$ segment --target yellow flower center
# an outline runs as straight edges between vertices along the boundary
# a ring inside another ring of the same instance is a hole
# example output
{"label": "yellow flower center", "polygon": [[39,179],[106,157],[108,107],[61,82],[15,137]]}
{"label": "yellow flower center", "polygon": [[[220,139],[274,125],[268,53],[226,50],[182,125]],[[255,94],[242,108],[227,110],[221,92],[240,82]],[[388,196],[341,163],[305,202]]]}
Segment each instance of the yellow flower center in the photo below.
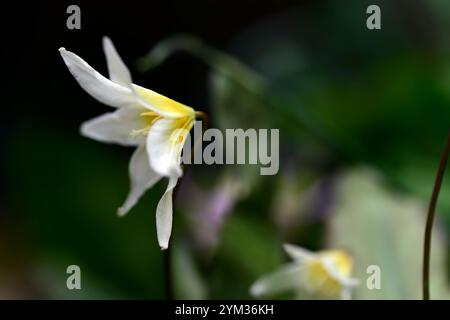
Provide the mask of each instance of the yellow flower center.
{"label": "yellow flower center", "polygon": [[177,145],[182,144],[185,140],[186,137],[189,133],[194,121],[195,120],[189,117],[185,117],[178,120],[177,119],[174,127],[176,127],[170,137],[170,142],[175,145]]}
{"label": "yellow flower center", "polygon": [[136,92],[142,99],[152,106],[157,106],[157,109],[162,111],[159,113],[147,110],[139,115],[144,123],[143,128],[134,130],[130,133],[134,136],[147,135],[150,129],[155,122],[166,116],[165,113],[168,113],[175,118],[171,129],[172,134],[170,135],[169,140],[173,144],[177,145],[183,142],[191,128],[195,119],[195,113],[194,109],[151,90],[135,85],[133,85]]}
{"label": "yellow flower center", "polygon": [[338,298],[342,289],[342,284],[341,279],[349,277],[352,271],[352,259],[346,252],[338,250],[328,250],[319,252],[317,257],[313,258],[305,264],[304,276],[303,283],[309,292],[328,298]]}
{"label": "yellow flower center", "polygon": [[[195,115],[193,114],[177,119],[173,120],[172,126],[170,130],[171,132],[168,138],[168,142],[175,148],[177,148],[173,150],[178,150],[182,148],[183,144],[193,125],[195,120]],[[132,130],[131,135],[135,137],[148,135],[148,132],[155,122],[163,118],[158,113],[151,111],[141,112],[140,116],[142,119],[144,124],[143,128],[139,129]]]}
{"label": "yellow flower center", "polygon": [[161,118],[156,112],[151,111],[149,112],[144,112],[140,114],[141,117],[146,125],[142,128],[133,130],[131,133],[132,136],[147,135],[150,128],[155,122]]}

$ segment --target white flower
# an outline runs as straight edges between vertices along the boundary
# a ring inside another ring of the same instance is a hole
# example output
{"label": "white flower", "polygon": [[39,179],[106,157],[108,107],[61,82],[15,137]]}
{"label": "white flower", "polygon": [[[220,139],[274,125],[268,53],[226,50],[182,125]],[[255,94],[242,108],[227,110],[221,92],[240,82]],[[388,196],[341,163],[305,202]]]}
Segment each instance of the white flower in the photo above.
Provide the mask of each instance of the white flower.
{"label": "white flower", "polygon": [[352,260],[346,252],[339,250],[326,250],[315,253],[294,245],[286,244],[283,247],[287,253],[294,261],[284,266],[277,271],[259,280],[251,286],[250,292],[253,296],[257,297],[274,294],[285,291],[290,290],[294,291],[300,296],[305,293],[312,297],[328,299],[350,299],[352,288],[357,285],[358,281],[351,277],[352,267]]}
{"label": "white flower", "polygon": [[122,207],[118,209],[118,215],[125,215],[137,202],[140,197],[163,177],[167,177],[169,180],[167,188],[156,209],[156,222],[159,246],[163,249],[167,249],[172,227],[172,194],[178,179],[182,174],[180,163],[181,153],[186,137],[193,125],[196,113],[193,109],[148,89],[139,86],[132,83],[130,72],[121,59],[109,38],[105,37],[103,41],[103,47],[106,58],[109,75],[109,80],[99,73],[77,55],[63,48],[59,49],[61,55],[70,71],[83,89],[98,101],[117,109],[113,112],[104,114],[82,124],[81,129],[82,135],[103,142],[137,147],[131,158],[129,166],[129,172],[131,183],[131,189]]}

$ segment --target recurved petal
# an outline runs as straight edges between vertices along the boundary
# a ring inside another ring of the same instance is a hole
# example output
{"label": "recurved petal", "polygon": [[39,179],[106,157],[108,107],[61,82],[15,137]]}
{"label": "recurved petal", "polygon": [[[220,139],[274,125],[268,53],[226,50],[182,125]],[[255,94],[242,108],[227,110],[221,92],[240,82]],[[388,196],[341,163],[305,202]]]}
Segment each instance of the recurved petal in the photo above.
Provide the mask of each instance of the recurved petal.
{"label": "recurved petal", "polygon": [[131,108],[123,108],[119,109],[114,112],[104,114],[87,121],[83,123],[80,130],[82,135],[98,141],[109,143],[114,143],[126,146],[134,146],[145,143],[145,137],[142,135],[134,135],[132,131],[144,128],[147,124],[145,123],[144,118],[140,116],[144,109],[133,107]]}
{"label": "recurved petal", "polygon": [[109,37],[103,37],[103,48],[106,58],[109,75],[109,77],[112,81],[131,89],[132,82],[131,75],[127,67],[122,60]]}
{"label": "recurved petal", "polygon": [[173,214],[173,191],[177,183],[178,179],[176,178],[170,178],[167,188],[164,194],[160,200],[157,207],[156,214],[156,221],[158,242],[162,250],[166,250],[168,248],[169,240],[171,235]]}
{"label": "recurved petal", "polygon": [[278,270],[271,274],[262,278],[256,282],[251,286],[250,290],[251,296],[258,297],[275,294],[290,290],[298,289],[301,277],[301,267],[294,263],[290,263],[282,267]]}
{"label": "recurved petal", "polygon": [[130,190],[128,195],[123,205],[118,210],[118,215],[121,216],[125,215],[138,201],[139,199],[144,193],[162,178],[152,170],[149,165],[148,160],[147,153],[145,149],[145,145],[141,145],[136,149],[131,158],[129,165],[130,186]]}
{"label": "recurved petal", "polygon": [[298,262],[302,262],[311,258],[314,256],[314,253],[308,250],[298,246],[290,244],[284,244],[283,247],[286,252],[290,257]]}
{"label": "recurved petal", "polygon": [[74,77],[82,88],[93,97],[100,102],[113,107],[128,107],[136,105],[136,99],[131,90],[123,85],[114,82],[101,75],[80,57],[64,48],[60,48],[59,51],[65,63]]}
{"label": "recurved petal", "polygon": [[183,174],[180,165],[180,159],[183,146],[194,121],[192,118],[184,118],[175,120],[167,119],[161,119],[156,121],[150,128],[147,138],[147,150],[151,167],[159,174],[166,177],[174,177],[178,178]]}

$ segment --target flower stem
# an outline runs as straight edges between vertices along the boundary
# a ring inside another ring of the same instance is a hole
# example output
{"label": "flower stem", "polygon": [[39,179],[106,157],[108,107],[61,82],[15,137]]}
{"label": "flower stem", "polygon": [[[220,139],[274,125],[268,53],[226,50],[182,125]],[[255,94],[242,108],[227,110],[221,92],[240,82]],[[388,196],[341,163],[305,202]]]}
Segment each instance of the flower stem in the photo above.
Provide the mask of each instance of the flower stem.
{"label": "flower stem", "polygon": [[450,151],[450,131],[449,131],[446,144],[443,152],[441,156],[440,162],[436,177],[434,186],[429,205],[428,209],[424,240],[423,261],[423,277],[422,281],[423,287],[423,300],[429,300],[430,298],[429,280],[430,268],[430,258],[431,248],[432,234],[432,230],[436,207],[437,202],[442,183],[443,178],[445,171]]}
{"label": "flower stem", "polygon": [[[166,291],[166,300],[174,300],[175,298],[173,288],[172,267],[172,263],[171,244],[165,251],[164,254],[165,285]],[[172,199],[174,205],[178,194],[179,188],[182,184],[185,177],[190,167],[185,164],[183,166],[183,176],[181,177],[179,182],[175,188],[173,192]],[[209,124],[208,122],[208,118],[207,114],[203,112],[198,111],[195,113],[195,117],[202,120],[202,125],[203,135],[207,128]],[[192,158],[196,148],[197,148],[197,144],[194,143],[191,148],[190,152],[191,162],[192,164]]]}
{"label": "flower stem", "polygon": [[195,113],[196,119],[201,119],[202,121],[203,126],[202,131],[203,129],[203,133],[208,129],[209,125],[209,121],[208,117],[206,113],[200,111],[196,111]]}
{"label": "flower stem", "polygon": [[166,295],[166,299],[169,300],[174,300],[173,287],[172,274],[172,270],[171,265],[172,267],[171,259],[172,261],[171,254],[171,247],[169,244],[169,246],[164,252],[164,261],[165,277],[164,282],[165,280]]}

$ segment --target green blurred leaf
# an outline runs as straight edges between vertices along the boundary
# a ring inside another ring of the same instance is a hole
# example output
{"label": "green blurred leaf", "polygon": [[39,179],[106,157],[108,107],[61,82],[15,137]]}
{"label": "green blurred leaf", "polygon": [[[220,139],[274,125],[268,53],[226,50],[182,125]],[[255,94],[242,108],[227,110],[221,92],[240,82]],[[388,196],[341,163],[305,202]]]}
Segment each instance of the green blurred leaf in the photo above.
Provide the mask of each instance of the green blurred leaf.
{"label": "green blurred leaf", "polygon": [[[118,153],[119,147],[99,144],[79,136],[68,135],[34,126],[32,135],[23,134],[18,136],[8,153],[9,179],[12,187],[11,200],[18,215],[24,222],[24,229],[36,252],[36,268],[47,274],[47,279],[54,279],[54,285],[48,287],[48,295],[54,297],[99,298],[164,298],[162,278],[162,255],[156,240],[154,212],[159,196],[163,191],[160,185],[144,197],[127,217],[119,218],[115,212],[124,200],[128,190],[128,161],[133,149],[123,150],[123,154]],[[67,292],[65,279],[67,266],[74,264],[79,265],[83,275],[82,284],[83,290],[79,292]]]}
{"label": "green blurred leaf", "polygon": [[173,263],[173,270],[174,286],[177,299],[192,299],[194,300],[207,299],[207,286],[197,266],[192,253],[186,245],[180,241],[175,241],[172,245]]}
{"label": "green blurred leaf", "polygon": [[[329,225],[330,230],[329,239],[329,246],[348,250],[353,255],[355,263],[355,275],[361,282],[356,291],[356,299],[421,299],[422,251],[425,222],[426,204],[408,196],[399,194],[388,188],[382,176],[374,170],[366,168],[358,168],[343,172],[338,179],[336,202]],[[445,259],[446,251],[445,242],[437,224],[435,228],[432,251],[431,280],[431,296],[435,299],[450,298],[450,293],[447,283]],[[378,265],[381,269],[381,290],[369,290],[366,286],[366,280],[368,276],[365,269],[370,265]]]}
{"label": "green blurred leaf", "polygon": [[263,275],[276,269],[284,260],[281,248],[281,243],[277,240],[275,231],[257,219],[246,216],[244,212],[236,212],[230,217],[225,226],[223,232],[223,239],[214,260],[214,265],[211,272],[210,281],[212,288],[212,293],[214,298],[250,298],[249,293],[250,285],[258,278]]}

